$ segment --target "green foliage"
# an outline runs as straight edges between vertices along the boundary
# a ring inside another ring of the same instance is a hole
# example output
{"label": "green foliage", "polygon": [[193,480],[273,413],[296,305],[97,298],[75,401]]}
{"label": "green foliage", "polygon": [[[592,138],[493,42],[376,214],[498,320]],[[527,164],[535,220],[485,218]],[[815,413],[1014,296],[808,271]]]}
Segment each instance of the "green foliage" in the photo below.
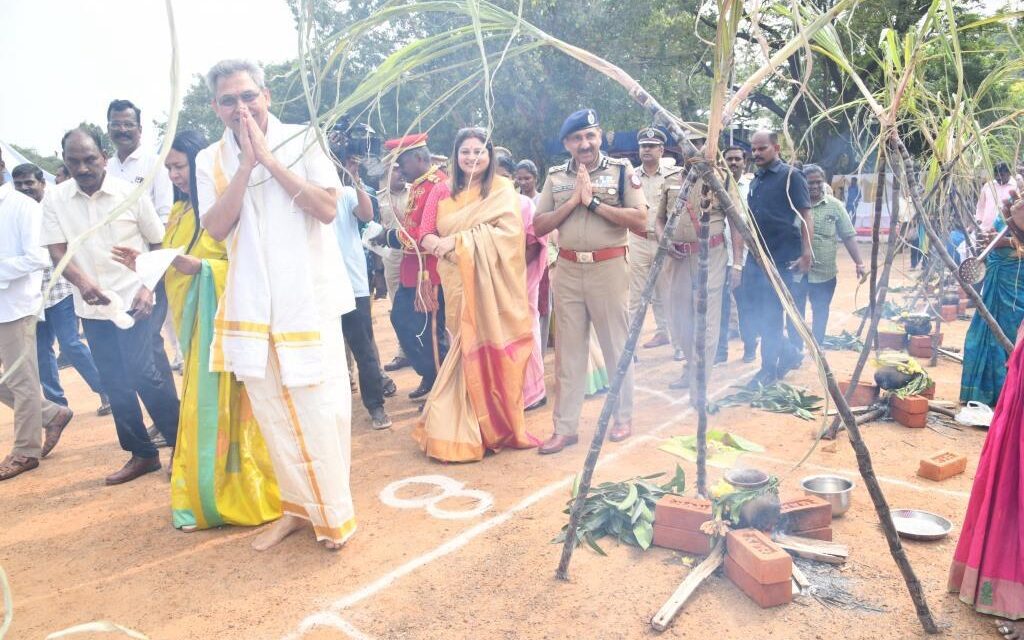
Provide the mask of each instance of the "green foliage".
{"label": "green foliage", "polygon": [[[43,156],[35,149],[12,144],[11,146],[20,153],[30,162],[50,173],[54,174],[63,163],[59,155]],[[13,169],[8,160],[8,169]]]}
{"label": "green foliage", "polygon": [[847,350],[860,352],[863,348],[863,342],[856,336],[845,330],[839,335],[826,335],[821,346],[827,350]]}
{"label": "green foliage", "polygon": [[[601,555],[607,555],[597,542],[601,537],[614,536],[621,542],[646,550],[652,544],[654,513],[656,502],[666,494],[681,495],[685,490],[685,473],[677,464],[672,480],[662,485],[657,485],[649,482],[665,474],[658,474],[633,478],[622,482],[605,482],[591,489],[585,501],[577,533],[577,544],[584,543]],[[579,490],[578,478],[573,487],[572,497],[563,513],[569,514]],[[568,529],[567,523],[552,543],[563,543]]]}
{"label": "green foliage", "polygon": [[782,382],[778,382],[772,385],[752,390],[743,388],[738,392],[723,398],[715,403],[709,403],[708,409],[709,413],[716,413],[721,407],[736,406],[748,406],[776,413],[789,413],[806,420],[814,420],[813,413],[821,408],[820,403],[824,398],[809,393],[806,389],[795,387]]}

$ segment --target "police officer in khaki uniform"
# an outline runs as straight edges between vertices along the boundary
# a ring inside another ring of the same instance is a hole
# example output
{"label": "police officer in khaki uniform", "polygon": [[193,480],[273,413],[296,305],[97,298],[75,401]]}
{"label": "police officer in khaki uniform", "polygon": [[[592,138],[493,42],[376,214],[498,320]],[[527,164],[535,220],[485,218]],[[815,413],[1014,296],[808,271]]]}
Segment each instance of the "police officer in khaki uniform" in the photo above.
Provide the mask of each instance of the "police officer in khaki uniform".
{"label": "police officer in khaki uniform", "polygon": [[[388,186],[377,191],[381,223],[385,229],[397,229],[400,223],[404,223],[404,212],[406,211],[409,194],[409,188],[396,164],[391,169],[388,173]],[[389,298],[392,303],[400,285],[400,265],[403,253],[397,249],[390,249],[382,259]],[[410,362],[399,345],[397,354],[392,361],[384,365],[384,371],[394,371],[409,366]]]}
{"label": "police officer in khaki uniform", "polygon": [[[595,331],[607,368],[616,367],[628,333],[629,268],[627,259],[628,231],[646,232],[646,205],[640,180],[627,160],[613,159],[600,153],[602,134],[595,110],[585,109],[568,116],[560,131],[560,137],[571,161],[550,169],[541,194],[534,223],[535,233],[540,237],[557,229],[559,250],[553,285],[556,325],[556,368],[557,390],[554,408],[554,434],[538,449],[541,454],[556,453],[578,441],[577,430],[585,392],[590,329]],[[614,426],[609,435],[612,441],[620,441],[631,436],[633,376],[631,367],[623,383]]]}
{"label": "police officer in khaki uniform", "polygon": [[[668,385],[672,389],[687,389],[693,381],[696,331],[696,311],[699,250],[698,233],[702,202],[709,208],[709,258],[705,355],[706,371],[709,376],[717,352],[722,306],[722,297],[726,280],[728,256],[726,238],[726,223],[724,211],[711,191],[704,188],[702,180],[698,179],[689,192],[685,208],[680,214],[670,248],[671,261],[668,267],[668,290],[670,330],[674,340],[679,335],[687,361],[680,378]],[[667,212],[673,206],[682,185],[683,173],[667,181],[663,193],[663,202],[659,204],[659,231],[663,230],[667,219]],[[734,233],[731,245],[734,253],[734,263],[740,263],[744,244],[741,237]],[[720,172],[723,183],[728,185],[726,173]],[[738,200],[733,202],[739,208]]]}
{"label": "police officer in khaki uniform", "polygon": [[[678,166],[663,166],[661,162],[667,137],[661,130],[649,126],[638,133],[639,155],[642,163],[636,172],[641,181],[643,193],[648,204],[646,235],[642,236],[633,233],[629,235],[630,290],[629,317],[633,317],[640,306],[641,295],[652,263],[658,248],[657,220],[665,215],[663,192],[667,181],[675,181],[678,185],[678,176],[683,168]],[[642,347],[651,348],[669,344],[670,325],[667,320],[665,304],[669,279],[664,270],[658,280],[652,304],[656,325],[656,335]],[[681,337],[673,335],[671,342],[674,346],[676,361],[682,360],[684,352]]]}

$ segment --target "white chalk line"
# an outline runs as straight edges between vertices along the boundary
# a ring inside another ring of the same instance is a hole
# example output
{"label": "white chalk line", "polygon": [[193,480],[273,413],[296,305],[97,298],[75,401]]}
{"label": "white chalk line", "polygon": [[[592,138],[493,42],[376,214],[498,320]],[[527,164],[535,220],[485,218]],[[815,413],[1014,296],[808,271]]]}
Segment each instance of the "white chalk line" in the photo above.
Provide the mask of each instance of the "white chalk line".
{"label": "white chalk line", "polygon": [[[315,628],[321,626],[329,626],[340,630],[357,640],[367,640],[371,638],[340,617],[337,612],[349,608],[389,587],[397,581],[420,568],[462,548],[477,537],[505,523],[518,513],[525,510],[560,490],[570,487],[575,477],[573,474],[539,489],[507,510],[455,536],[434,549],[403,564],[360,589],[328,605],[325,610],[309,615],[300,622],[297,630],[283,636],[281,640],[296,640]],[[694,410],[688,406],[682,412],[658,425],[642,438],[633,438],[599,460],[598,466],[603,466],[617,459],[674,424],[690,416]],[[666,399],[673,405],[688,401],[688,396],[675,398],[661,391],[634,385],[634,390]],[[717,397],[730,388],[731,384],[717,389],[711,397]],[[753,372],[748,367],[740,378]]]}

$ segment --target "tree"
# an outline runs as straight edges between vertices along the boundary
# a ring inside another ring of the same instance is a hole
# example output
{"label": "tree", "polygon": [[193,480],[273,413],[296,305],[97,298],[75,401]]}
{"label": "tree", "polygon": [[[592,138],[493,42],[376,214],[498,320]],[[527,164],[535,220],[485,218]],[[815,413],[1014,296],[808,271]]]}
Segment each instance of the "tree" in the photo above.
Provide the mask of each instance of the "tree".
{"label": "tree", "polygon": [[[42,156],[36,149],[27,147],[22,147],[16,144],[11,144],[13,148],[24,156],[27,160],[49,173],[54,174],[63,163],[60,157],[56,154],[49,156]],[[8,169],[14,168],[9,166]]]}

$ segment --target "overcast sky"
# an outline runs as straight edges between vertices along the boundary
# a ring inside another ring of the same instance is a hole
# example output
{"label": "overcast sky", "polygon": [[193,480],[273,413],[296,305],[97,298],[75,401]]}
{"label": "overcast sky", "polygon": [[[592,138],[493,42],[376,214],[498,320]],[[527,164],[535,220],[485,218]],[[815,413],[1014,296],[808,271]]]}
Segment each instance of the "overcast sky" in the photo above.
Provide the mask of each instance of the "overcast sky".
{"label": "overcast sky", "polygon": [[[4,71],[0,113],[0,140],[38,149],[44,156],[57,150],[63,132],[85,120],[105,126],[106,105],[114,98],[130,99],[141,108],[145,129],[143,144],[154,145],[153,119],[165,120],[170,101],[170,42],[164,0],[0,0],[0,62]],[[196,73],[203,73],[219,59],[244,56],[264,62],[280,62],[297,55],[295,26],[285,0],[173,0],[183,92]]]}

